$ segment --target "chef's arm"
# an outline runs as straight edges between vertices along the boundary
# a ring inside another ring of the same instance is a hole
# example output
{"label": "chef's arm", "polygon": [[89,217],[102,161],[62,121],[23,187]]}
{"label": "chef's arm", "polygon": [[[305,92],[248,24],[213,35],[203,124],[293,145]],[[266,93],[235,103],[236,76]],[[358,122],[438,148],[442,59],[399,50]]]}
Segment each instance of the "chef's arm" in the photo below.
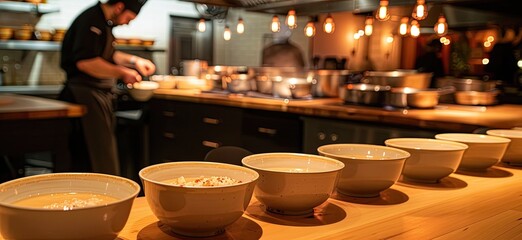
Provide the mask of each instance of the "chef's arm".
{"label": "chef's arm", "polygon": [[127,67],[113,64],[107,61],[100,57],[96,57],[96,58],[81,60],[77,62],[77,68],[81,71],[94,77],[101,79],[122,79],[126,83],[132,83],[143,80],[137,71]]}
{"label": "chef's arm", "polygon": [[119,51],[115,51],[113,58],[116,64],[134,68],[139,71],[142,75],[147,76],[151,75],[155,72],[156,68],[156,67],[150,60],[146,59],[133,55]]}

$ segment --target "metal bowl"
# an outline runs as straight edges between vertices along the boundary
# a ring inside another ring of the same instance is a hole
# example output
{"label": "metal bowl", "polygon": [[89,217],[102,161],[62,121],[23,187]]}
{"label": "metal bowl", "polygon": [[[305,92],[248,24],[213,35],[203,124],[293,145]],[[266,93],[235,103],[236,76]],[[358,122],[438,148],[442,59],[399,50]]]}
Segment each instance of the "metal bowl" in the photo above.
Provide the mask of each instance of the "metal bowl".
{"label": "metal bowl", "polygon": [[345,86],[345,94],[344,99],[345,103],[352,104],[356,104],[376,106],[381,106],[385,103],[386,93],[392,88],[389,86],[385,86],[369,84],[349,84]]}

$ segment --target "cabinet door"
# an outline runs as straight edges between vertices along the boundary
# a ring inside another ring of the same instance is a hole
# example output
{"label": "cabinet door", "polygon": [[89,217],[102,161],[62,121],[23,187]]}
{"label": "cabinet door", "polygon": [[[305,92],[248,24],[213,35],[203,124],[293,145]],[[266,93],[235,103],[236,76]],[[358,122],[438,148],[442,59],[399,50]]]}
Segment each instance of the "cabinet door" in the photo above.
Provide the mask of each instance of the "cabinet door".
{"label": "cabinet door", "polygon": [[251,110],[244,110],[243,126],[242,129],[242,137],[243,147],[255,153],[272,152],[301,152],[302,148],[301,122],[297,115],[275,112]]}
{"label": "cabinet door", "polygon": [[426,138],[434,138],[437,132],[428,130],[403,128],[391,126],[384,126],[371,123],[357,122],[338,120],[327,119],[307,117],[302,117],[304,126],[303,139],[304,152],[307,153],[317,154],[317,148],[323,145],[339,143],[352,143],[369,144],[384,145],[384,141],[390,138],[415,137]]}

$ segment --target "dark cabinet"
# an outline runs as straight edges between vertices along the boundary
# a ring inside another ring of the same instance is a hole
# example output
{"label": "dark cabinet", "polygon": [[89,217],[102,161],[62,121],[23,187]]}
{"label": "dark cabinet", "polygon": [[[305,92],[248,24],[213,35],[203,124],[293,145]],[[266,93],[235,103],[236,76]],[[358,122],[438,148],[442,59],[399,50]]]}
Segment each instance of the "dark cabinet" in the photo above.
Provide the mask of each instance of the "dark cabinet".
{"label": "dark cabinet", "polygon": [[432,138],[438,133],[433,131],[417,129],[411,129],[380,125],[376,124],[343,120],[338,120],[310,117],[302,117],[303,121],[303,152],[317,154],[317,148],[322,145],[340,143],[354,143],[369,144],[384,145],[384,140],[391,138],[413,137],[426,138]]}

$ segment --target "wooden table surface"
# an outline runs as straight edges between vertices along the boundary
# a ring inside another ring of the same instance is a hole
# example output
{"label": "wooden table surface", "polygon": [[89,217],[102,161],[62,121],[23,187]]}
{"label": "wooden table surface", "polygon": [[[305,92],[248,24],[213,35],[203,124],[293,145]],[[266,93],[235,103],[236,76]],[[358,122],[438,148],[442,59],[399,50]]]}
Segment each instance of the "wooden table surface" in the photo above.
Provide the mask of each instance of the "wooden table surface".
{"label": "wooden table surface", "polygon": [[[265,212],[263,206],[253,198],[251,203],[241,218],[226,228],[225,233],[208,239],[234,239],[238,240],[261,239],[277,240],[312,239],[471,239],[522,239],[522,167],[516,167],[499,164],[484,172],[458,172],[453,174],[436,184],[422,184],[400,181],[389,189],[382,192],[379,198],[355,198],[334,194],[326,203],[315,209],[313,216],[284,216]],[[144,197],[140,197],[136,199],[127,224],[117,239],[148,239],[152,240],[173,239],[190,239],[172,233],[152,214]]]}
{"label": "wooden table surface", "polygon": [[0,120],[21,120],[40,119],[61,118],[80,117],[84,115],[86,111],[85,107],[81,105],[73,104],[61,101],[39,97],[6,93],[0,93]]}

